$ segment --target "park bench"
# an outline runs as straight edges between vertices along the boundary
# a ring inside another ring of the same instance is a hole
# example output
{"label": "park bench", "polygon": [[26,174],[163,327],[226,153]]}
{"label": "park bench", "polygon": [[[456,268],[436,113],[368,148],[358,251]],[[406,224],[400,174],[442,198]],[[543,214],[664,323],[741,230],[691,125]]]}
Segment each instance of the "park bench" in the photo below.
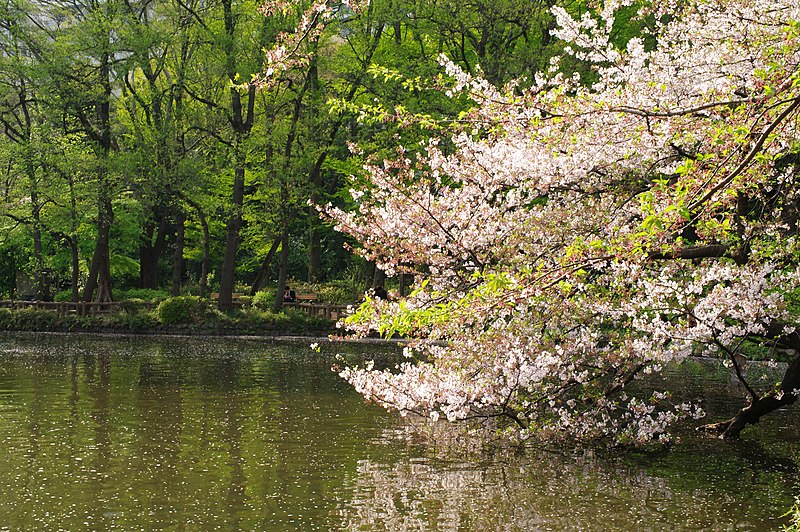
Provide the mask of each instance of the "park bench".
{"label": "park bench", "polygon": [[336,320],[342,317],[347,309],[347,305],[341,305],[319,302],[319,295],[316,293],[303,293],[295,296],[296,300],[293,302],[284,302],[285,306],[296,308],[304,312],[308,315],[322,317],[329,319]]}

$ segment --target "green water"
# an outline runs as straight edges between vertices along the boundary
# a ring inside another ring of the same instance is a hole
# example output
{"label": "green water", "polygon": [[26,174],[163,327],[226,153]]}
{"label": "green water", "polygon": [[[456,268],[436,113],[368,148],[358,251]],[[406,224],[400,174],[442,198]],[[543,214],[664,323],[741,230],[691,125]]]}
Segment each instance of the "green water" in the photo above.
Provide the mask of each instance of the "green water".
{"label": "green water", "polygon": [[[0,530],[549,530],[776,530],[799,487],[800,427],[796,410],[783,411],[739,442],[721,442],[684,435],[682,443],[663,453],[609,453],[602,450],[530,447],[520,452],[481,448],[463,436],[436,429],[421,433],[404,420],[366,403],[330,370],[335,350],[327,345],[317,354],[304,343],[277,345],[257,340],[72,337],[53,335],[0,335]],[[685,394],[704,397],[709,410],[731,411],[740,391],[724,384],[724,373],[689,366],[671,377]],[[374,347],[349,348],[349,358],[364,358]]]}

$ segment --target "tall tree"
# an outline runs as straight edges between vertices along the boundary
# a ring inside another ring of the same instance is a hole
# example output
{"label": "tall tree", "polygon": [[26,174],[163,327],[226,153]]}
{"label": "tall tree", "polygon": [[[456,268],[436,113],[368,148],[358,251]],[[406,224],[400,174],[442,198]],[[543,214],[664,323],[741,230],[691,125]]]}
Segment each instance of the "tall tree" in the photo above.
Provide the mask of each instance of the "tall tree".
{"label": "tall tree", "polygon": [[82,300],[108,301],[112,299],[111,286],[110,249],[111,227],[114,219],[113,200],[118,182],[112,168],[111,159],[117,146],[112,129],[115,76],[114,67],[117,56],[121,53],[118,27],[123,6],[118,0],[98,1],[87,0],[86,2],[55,2],[37,5],[38,9],[32,17],[43,33],[42,50],[39,57],[46,69],[50,84],[49,88],[59,101],[53,104],[58,105],[73,119],[67,130],[81,131],[89,141],[96,159],[93,175],[93,187],[95,191],[96,225],[95,244]]}
{"label": "tall tree", "polygon": [[41,193],[41,162],[37,154],[42,147],[37,145],[43,123],[36,96],[31,65],[36,58],[27,45],[21,24],[23,12],[10,5],[0,12],[0,94],[0,119],[6,139],[12,143],[14,148],[9,155],[9,170],[18,169],[25,184],[21,188],[20,195],[15,195],[16,207],[6,200],[5,215],[29,228],[33,241],[33,276],[35,280],[37,299],[45,299],[44,260],[42,242],[43,229],[41,215],[44,200]]}

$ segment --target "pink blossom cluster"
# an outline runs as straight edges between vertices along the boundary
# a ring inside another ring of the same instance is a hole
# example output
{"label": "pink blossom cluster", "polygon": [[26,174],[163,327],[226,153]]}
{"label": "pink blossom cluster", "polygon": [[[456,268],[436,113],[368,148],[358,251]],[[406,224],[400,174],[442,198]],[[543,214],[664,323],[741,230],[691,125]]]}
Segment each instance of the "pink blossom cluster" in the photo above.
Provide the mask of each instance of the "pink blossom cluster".
{"label": "pink blossom cluster", "polygon": [[299,19],[292,31],[279,33],[275,46],[265,50],[265,64],[262,72],[253,79],[253,83],[262,88],[273,86],[281,72],[307,64],[310,58],[310,53],[307,49],[307,43],[317,41],[322,34],[327,24],[344,8],[357,12],[368,4],[368,0],[347,0],[341,1],[317,0],[308,4],[290,0],[267,0],[260,5],[260,12],[265,16],[294,16]]}
{"label": "pink blossom cluster", "polygon": [[794,331],[786,297],[798,288],[796,225],[791,209],[799,198],[794,167],[780,162],[797,147],[800,85],[800,4],[792,0],[700,0],[689,4],[670,0],[641,10],[656,25],[620,48],[612,39],[615,13],[627,1],[610,0],[576,20],[560,7],[553,10],[559,26],[554,32],[572,54],[595,65],[598,81],[587,87],[578,77],[560,74],[558,58],[526,88],[492,86],[443,58],[443,66],[452,79],[451,94],[467,92],[475,103],[466,123],[446,139],[431,139],[424,147],[400,147],[392,160],[374,161],[364,169],[372,187],[353,193],[358,208],[350,212],[330,206],[322,209],[338,228],[359,240],[361,252],[389,274],[414,273],[418,290],[400,302],[370,301],[346,323],[354,334],[391,330],[420,338],[407,363],[384,371],[368,367],[345,368],[340,374],[368,398],[397,411],[453,420],[498,418],[507,420],[518,436],[606,438],[635,443],[667,438],[668,426],[680,417],[702,415],[693,406],[673,403],[668,393],[642,397],[624,392],[632,380],[699,351],[733,356],[743,341],[773,339]]}

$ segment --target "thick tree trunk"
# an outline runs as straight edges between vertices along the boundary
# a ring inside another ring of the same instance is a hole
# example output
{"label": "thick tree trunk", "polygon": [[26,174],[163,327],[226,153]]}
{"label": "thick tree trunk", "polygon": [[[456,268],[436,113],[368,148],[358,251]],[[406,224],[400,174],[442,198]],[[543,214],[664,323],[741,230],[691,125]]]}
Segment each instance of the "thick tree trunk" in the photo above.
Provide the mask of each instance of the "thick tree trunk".
{"label": "thick tree trunk", "polygon": [[[234,177],[231,210],[227,224],[226,243],[221,273],[218,306],[219,310],[226,310],[233,307],[232,299],[235,282],[235,271],[242,219],[246,157],[245,149],[243,145],[253,126],[255,103],[255,85],[250,85],[244,105],[239,88],[232,85],[230,89],[230,119],[234,137],[232,145],[234,166]],[[237,63],[236,28],[237,18],[233,10],[233,0],[223,0],[222,5],[226,39],[223,44],[225,50],[227,74],[233,85],[238,78]]]}
{"label": "thick tree trunk", "polygon": [[375,267],[375,270],[372,282],[372,288],[385,287],[386,275],[382,269]]}
{"label": "thick tree trunk", "polygon": [[145,288],[154,289],[158,288],[158,263],[165,246],[168,226],[166,217],[159,214],[159,222],[156,235],[155,242],[151,239],[153,238],[154,226],[150,225],[146,228],[144,237],[139,249],[140,263],[140,270],[138,288]]}
{"label": "thick tree trunk", "polygon": [[97,290],[96,301],[112,301],[110,274],[110,251],[109,246],[111,225],[113,220],[113,210],[110,198],[104,197],[100,202],[98,210],[97,233],[97,239],[87,282],[82,299],[87,302],[92,301]]}
{"label": "thick tree trunk", "polygon": [[407,296],[409,292],[409,288],[413,285],[413,275],[409,274],[400,274],[399,279],[399,293],[401,297]]}
{"label": "thick tree trunk", "polygon": [[718,434],[720,438],[737,438],[746,426],[758,423],[762,417],[778,409],[793,404],[798,400],[793,391],[800,390],[800,356],[796,356],[787,368],[777,392],[772,391],[756,399],[752,399],[748,405],[740,410],[730,419],[722,422],[704,425],[700,429],[711,433]]}
{"label": "thick tree trunk", "polygon": [[110,260],[110,253],[107,239],[106,244],[106,252],[103,254],[98,282],[97,302],[109,302],[113,301],[113,297],[111,285]]}
{"label": "thick tree trunk", "polygon": [[183,258],[184,245],[185,223],[185,217],[183,211],[179,209],[176,216],[176,232],[175,249],[173,259],[172,284],[172,288],[171,292],[174,297],[180,295],[184,261]]}
{"label": "thick tree trunk", "polygon": [[236,258],[242,221],[242,213],[244,190],[244,161],[240,161],[240,156],[237,152],[233,189],[232,208],[227,224],[226,243],[221,273],[218,306],[219,310],[226,310],[232,308],[232,295],[234,291]]}

